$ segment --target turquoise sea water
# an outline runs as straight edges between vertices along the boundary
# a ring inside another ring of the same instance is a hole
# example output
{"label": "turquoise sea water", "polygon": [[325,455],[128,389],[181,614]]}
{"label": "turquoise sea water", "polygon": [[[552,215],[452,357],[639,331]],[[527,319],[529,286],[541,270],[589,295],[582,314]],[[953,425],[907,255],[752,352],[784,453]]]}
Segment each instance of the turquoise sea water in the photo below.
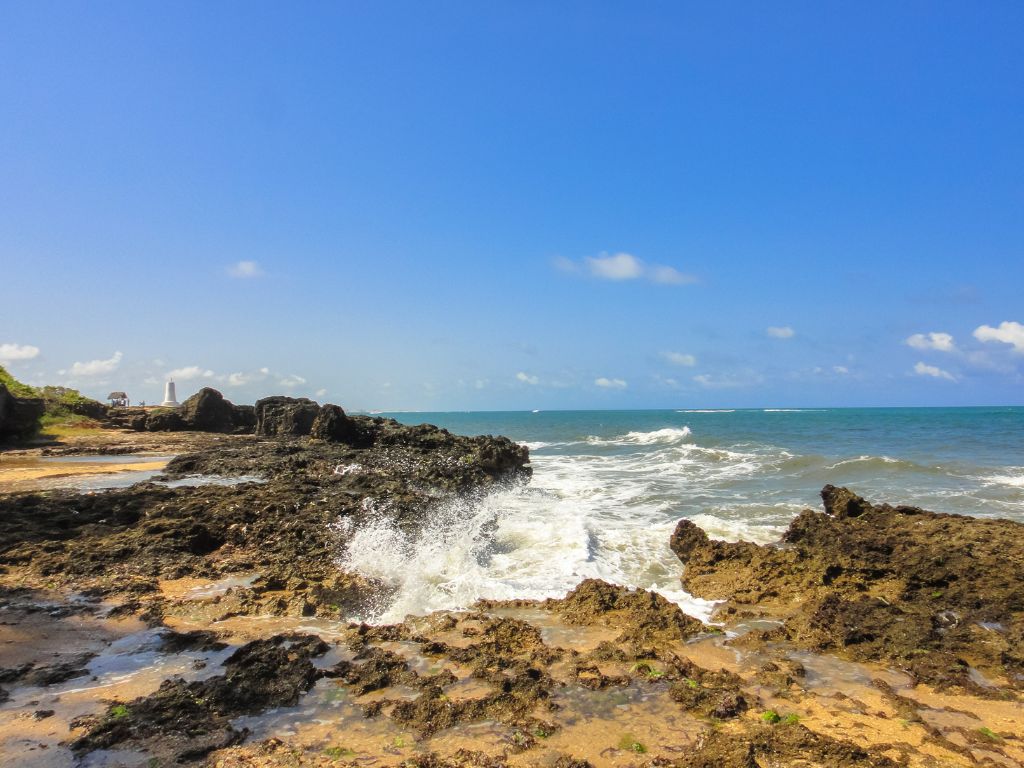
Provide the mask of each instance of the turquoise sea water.
{"label": "turquoise sea water", "polygon": [[716,538],[775,541],[799,510],[820,507],[818,492],[824,484],[846,485],[870,500],[912,504],[938,511],[1024,520],[1024,408],[806,409],[425,413],[385,413],[406,423],[434,423],[460,434],[504,434],[529,446],[535,475],[529,486],[500,490],[482,501],[467,502],[440,513],[414,542],[384,525],[361,532],[361,554],[350,554],[350,566],[395,583],[396,599],[380,610],[388,619],[435,608],[463,607],[478,597],[540,597],[560,594],[588,576],[659,590],[699,616],[709,607],[680,591],[679,565],[666,546],[669,534],[680,517],[691,518]]}

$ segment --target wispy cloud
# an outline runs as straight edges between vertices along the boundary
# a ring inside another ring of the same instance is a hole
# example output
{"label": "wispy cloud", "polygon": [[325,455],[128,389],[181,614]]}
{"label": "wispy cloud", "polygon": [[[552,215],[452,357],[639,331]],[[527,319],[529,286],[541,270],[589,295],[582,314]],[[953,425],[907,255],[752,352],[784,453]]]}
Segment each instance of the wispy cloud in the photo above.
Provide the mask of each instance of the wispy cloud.
{"label": "wispy cloud", "polygon": [[307,381],[304,377],[294,374],[290,374],[278,380],[278,385],[287,388],[294,388],[307,383]]}
{"label": "wispy cloud", "polygon": [[908,346],[920,350],[932,350],[946,352],[954,352],[956,348],[953,336],[947,333],[939,332],[931,332],[926,334],[920,333],[914,334],[907,338],[905,342]]}
{"label": "wispy cloud", "polygon": [[662,357],[667,361],[675,365],[687,367],[692,367],[696,365],[697,361],[695,356],[691,354],[683,353],[672,351],[667,351],[662,353]]}
{"label": "wispy cloud", "polygon": [[110,373],[117,369],[123,356],[120,351],[116,351],[111,358],[104,360],[95,360],[84,362],[74,362],[71,368],[72,375],[91,377]]}
{"label": "wispy cloud", "polygon": [[699,374],[692,377],[692,380],[703,387],[710,389],[721,389],[738,388],[750,386],[758,384],[763,381],[763,376],[752,372],[739,375],[720,375],[716,376],[708,374]]}
{"label": "wispy cloud", "polygon": [[596,279],[611,281],[622,281],[641,280],[664,285],[684,285],[698,282],[697,277],[682,272],[671,266],[659,264],[650,264],[631,254],[623,252],[613,254],[603,253],[577,261],[563,257],[557,257],[554,261],[555,267],[563,272],[589,275]]}
{"label": "wispy cloud", "polygon": [[241,260],[229,266],[226,270],[230,276],[243,279],[260,277],[265,273],[256,261],[248,260]]}
{"label": "wispy cloud", "polygon": [[535,375],[532,375],[522,371],[516,373],[516,380],[523,383],[531,385],[535,385],[539,384],[539,377]]}
{"label": "wispy cloud", "polygon": [[627,381],[617,378],[598,377],[594,382],[595,386],[608,389],[625,389],[628,385]]}
{"label": "wispy cloud", "polygon": [[795,336],[795,332],[793,328],[789,326],[771,326],[766,329],[766,335],[772,338],[781,339],[789,339]]}
{"label": "wispy cloud", "polygon": [[14,343],[5,343],[0,345],[0,362],[8,362],[33,359],[37,357],[40,353],[39,348],[31,345],[21,345]]}
{"label": "wispy cloud", "polygon": [[213,378],[215,374],[212,370],[204,369],[199,366],[193,365],[175,369],[168,372],[167,377],[172,380],[179,381],[187,381],[202,378]]}
{"label": "wispy cloud", "polygon": [[949,372],[936,366],[926,364],[923,362],[917,362],[914,367],[914,373],[918,375],[944,379],[951,381],[956,381],[956,377]]}
{"label": "wispy cloud", "polygon": [[1014,321],[1004,321],[997,328],[986,325],[979,326],[973,333],[974,337],[982,342],[999,342],[1011,345],[1016,353],[1024,353],[1024,325]]}

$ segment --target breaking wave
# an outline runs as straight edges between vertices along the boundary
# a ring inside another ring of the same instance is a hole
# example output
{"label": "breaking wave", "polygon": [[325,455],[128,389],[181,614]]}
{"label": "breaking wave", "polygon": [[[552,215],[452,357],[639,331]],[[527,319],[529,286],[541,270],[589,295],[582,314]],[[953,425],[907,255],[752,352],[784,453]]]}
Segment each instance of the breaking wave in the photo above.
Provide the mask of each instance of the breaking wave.
{"label": "breaking wave", "polygon": [[[371,622],[390,622],[435,610],[467,608],[479,599],[537,599],[562,596],[585,578],[599,578],[622,585],[656,590],[696,617],[706,619],[713,605],[681,590],[682,566],[667,545],[678,520],[688,517],[715,539],[777,542],[791,521],[804,508],[820,509],[819,491],[825,483],[847,484],[869,499],[966,514],[1024,516],[1024,466],[981,468],[954,457],[939,464],[931,447],[903,459],[895,449],[876,455],[863,450],[883,440],[865,441],[858,430],[847,433],[839,415],[831,432],[808,428],[806,420],[781,422],[748,410],[732,418],[699,422],[716,426],[717,437],[671,421],[681,416],[637,417],[656,428],[638,429],[602,415],[553,414],[518,437],[530,448],[534,471],[531,483],[498,490],[480,499],[452,501],[432,509],[422,526],[413,532],[396,527],[387,514],[370,515],[372,521],[349,533],[349,543],[341,558],[344,567],[390,585],[389,597],[362,617]],[[756,431],[745,425],[757,417],[771,421]],[[815,409],[774,409],[783,412]]]}

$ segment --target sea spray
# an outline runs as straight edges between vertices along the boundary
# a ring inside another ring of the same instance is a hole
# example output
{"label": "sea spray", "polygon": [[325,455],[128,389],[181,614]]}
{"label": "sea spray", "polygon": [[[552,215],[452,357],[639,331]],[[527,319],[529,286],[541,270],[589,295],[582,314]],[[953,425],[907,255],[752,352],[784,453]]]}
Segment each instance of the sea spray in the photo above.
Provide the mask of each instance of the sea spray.
{"label": "sea spray", "polygon": [[366,618],[386,622],[440,608],[466,608],[479,598],[541,598],[561,595],[589,576],[628,586],[656,589],[698,617],[709,609],[679,589],[682,566],[667,547],[668,538],[680,518],[690,518],[715,538],[767,543],[779,540],[791,520],[805,508],[820,509],[819,490],[827,483],[847,485],[867,495],[944,511],[1024,518],[1024,453],[1017,438],[1024,409],[863,410],[761,409],[710,412],[562,412],[491,414],[417,414],[461,433],[506,433],[530,446],[534,474],[529,485],[500,489],[481,499],[452,501],[431,511],[416,532],[394,528],[381,516],[355,532],[343,557],[347,567],[387,583],[392,591]]}

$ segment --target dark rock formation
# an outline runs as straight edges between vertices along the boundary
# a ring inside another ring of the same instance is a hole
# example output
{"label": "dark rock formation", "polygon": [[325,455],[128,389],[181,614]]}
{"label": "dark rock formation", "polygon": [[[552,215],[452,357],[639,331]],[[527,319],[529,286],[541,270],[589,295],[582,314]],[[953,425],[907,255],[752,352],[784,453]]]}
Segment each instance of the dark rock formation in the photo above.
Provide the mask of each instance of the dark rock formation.
{"label": "dark rock formation", "polygon": [[105,420],[107,426],[138,431],[198,431],[219,433],[250,434],[255,430],[255,411],[252,406],[236,405],[225,399],[221,393],[213,388],[205,387],[185,401],[179,409],[149,409],[137,407],[108,409]]}
{"label": "dark rock formation", "polygon": [[312,425],[310,434],[314,438],[332,442],[337,442],[355,446],[373,443],[373,435],[361,429],[358,423],[348,417],[340,406],[327,404],[321,407]]}
{"label": "dark rock formation", "polygon": [[24,439],[34,434],[39,429],[39,420],[43,414],[46,406],[41,398],[30,398],[16,397],[10,393],[6,385],[0,384],[0,441]]}
{"label": "dark rock formation", "polygon": [[306,398],[292,398],[284,396],[272,396],[257,401],[255,407],[255,433],[264,436],[305,436],[310,434],[313,423],[319,413],[319,406],[313,401]]}
{"label": "dark rock formation", "polygon": [[235,433],[242,434],[251,434],[255,432],[256,420],[254,405],[234,405]]}
{"label": "dark rock formation", "polygon": [[174,764],[196,760],[212,751],[239,742],[246,734],[232,727],[231,720],[242,715],[258,713],[270,707],[294,706],[324,673],[313,665],[312,659],[326,652],[329,648],[319,637],[302,635],[279,635],[268,639],[253,641],[242,647],[224,662],[225,674],[189,684],[179,678],[166,679],[154,694],[111,707],[86,733],[71,744],[72,750],[79,755],[116,746],[144,749],[160,764]]}
{"label": "dark rock formation", "polygon": [[919,680],[940,687],[980,691],[964,658],[993,675],[1006,677],[1014,687],[1024,688],[1024,525],[1011,521],[935,513],[908,506],[873,505],[847,489],[828,485],[822,490],[825,512],[804,511],[792,522],[779,547],[712,541],[689,520],[680,521],[669,545],[685,564],[683,587],[698,597],[729,600],[729,610],[748,612],[752,610],[785,620],[777,635],[815,651],[843,650],[858,659],[896,663]]}
{"label": "dark rock formation", "polygon": [[201,431],[226,433],[251,432],[254,427],[254,408],[247,406],[236,406],[224,398],[220,392],[209,387],[205,387],[187,399],[181,406],[180,414],[188,429]]}
{"label": "dark rock formation", "polygon": [[167,409],[163,409],[145,413],[145,419],[143,423],[144,429],[148,431],[176,431],[185,430],[188,425],[177,410]]}
{"label": "dark rock formation", "polygon": [[[406,427],[388,420],[353,417],[360,429],[378,440],[364,448],[320,440],[240,436],[171,460],[165,471],[169,479],[191,475],[258,476],[265,482],[171,488],[146,483],[97,495],[62,492],[0,494],[0,565],[26,565],[47,579],[119,595],[145,585],[151,593],[154,578],[209,577],[219,573],[259,572],[266,578],[248,591],[250,602],[236,609],[282,614],[335,616],[360,610],[374,588],[359,577],[337,570],[338,551],[362,524],[383,514],[410,532],[427,520],[434,504],[464,503],[496,484],[529,476],[528,450],[504,438],[456,436],[434,428]],[[424,446],[424,433],[433,436]]]}
{"label": "dark rock formation", "polygon": [[563,599],[546,601],[545,606],[558,612],[568,624],[597,624],[624,629],[615,642],[627,645],[635,655],[641,655],[655,646],[692,637],[705,629],[701,622],[683,613],[679,607],[654,591],[633,590],[594,579],[586,579]]}

